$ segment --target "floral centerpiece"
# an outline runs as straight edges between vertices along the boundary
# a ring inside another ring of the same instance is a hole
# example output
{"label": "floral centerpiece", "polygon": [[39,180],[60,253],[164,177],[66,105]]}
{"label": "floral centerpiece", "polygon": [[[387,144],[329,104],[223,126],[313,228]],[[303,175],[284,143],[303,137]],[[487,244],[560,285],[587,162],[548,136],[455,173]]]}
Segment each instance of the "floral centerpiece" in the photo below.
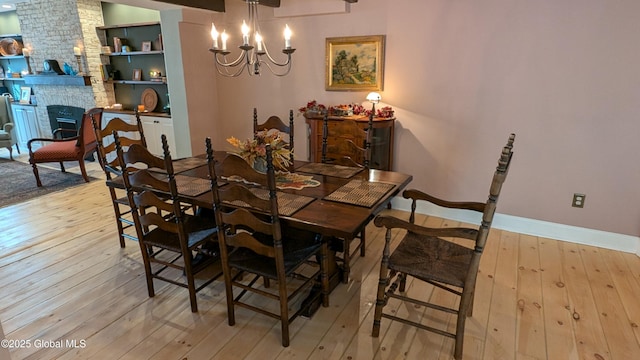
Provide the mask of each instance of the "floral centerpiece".
{"label": "floral centerpiece", "polygon": [[287,143],[283,140],[282,133],[275,129],[270,129],[257,132],[255,138],[253,138],[242,141],[234,137],[228,138],[227,142],[234,146],[235,152],[244,159],[255,169],[262,172],[266,172],[266,145],[269,144],[272,150],[272,155],[274,167],[278,170],[286,171],[291,164],[290,157],[292,151]]}
{"label": "floral centerpiece", "polygon": [[301,107],[298,109],[299,113],[303,114],[307,113],[310,115],[320,115],[324,113],[327,109],[325,105],[319,103],[315,100],[310,100],[306,105],[306,106]]}

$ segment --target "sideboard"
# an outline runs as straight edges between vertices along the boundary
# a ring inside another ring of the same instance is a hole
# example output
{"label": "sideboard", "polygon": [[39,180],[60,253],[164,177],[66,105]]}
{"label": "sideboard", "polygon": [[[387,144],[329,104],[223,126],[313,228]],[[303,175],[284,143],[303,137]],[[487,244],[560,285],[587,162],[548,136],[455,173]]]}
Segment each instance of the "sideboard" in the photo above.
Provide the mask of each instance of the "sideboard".
{"label": "sideboard", "polygon": [[[395,117],[390,118],[374,118],[373,125],[373,138],[371,146],[371,168],[383,170],[393,170],[393,157]],[[305,114],[305,120],[309,128],[309,161],[316,162],[321,162],[322,155],[323,115],[311,115]],[[353,120],[363,129],[367,129],[369,118],[365,116],[331,116],[327,119],[329,128],[338,121]],[[363,144],[365,139],[354,134],[354,140],[359,144]]]}

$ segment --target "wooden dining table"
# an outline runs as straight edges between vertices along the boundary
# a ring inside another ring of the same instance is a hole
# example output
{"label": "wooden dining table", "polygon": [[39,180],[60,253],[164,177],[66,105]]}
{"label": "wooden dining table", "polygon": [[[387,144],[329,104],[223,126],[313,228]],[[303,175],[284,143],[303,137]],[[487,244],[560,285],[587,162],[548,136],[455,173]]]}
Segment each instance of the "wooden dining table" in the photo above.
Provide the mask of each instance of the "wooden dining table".
{"label": "wooden dining table", "polygon": [[[309,162],[296,160],[294,164],[294,172],[311,176],[320,183],[318,186],[295,189],[280,189],[281,192],[310,197],[315,199],[290,215],[281,216],[281,220],[285,221],[290,227],[316,232],[326,236],[332,236],[352,239],[357,236],[362,226],[370,221],[374,216],[387,207],[393,197],[400,193],[412,180],[412,176],[398,172],[369,169],[361,169],[352,176],[347,178],[305,172],[305,167]],[[353,179],[372,184],[379,183],[390,185],[388,190],[378,198],[374,200],[372,206],[352,205],[347,200],[341,201],[324,199]],[[212,208],[213,200],[212,193],[208,191],[196,196],[182,195],[184,201],[205,208]],[[180,175],[208,180],[208,170],[205,163],[201,166],[179,172]],[[223,152],[216,152],[213,158],[220,160],[229,154]]]}
{"label": "wooden dining table", "polygon": [[[343,166],[307,162],[295,160],[293,173],[308,177],[313,186],[307,186],[300,189],[282,188],[278,190],[279,207],[283,197],[305,198],[299,208],[290,209],[280,216],[280,220],[288,227],[319,233],[325,237],[335,237],[353,240],[359,233],[376,215],[389,206],[391,199],[402,191],[412,180],[412,175],[392,171],[358,168],[347,168]],[[202,155],[190,158],[173,160],[174,170],[178,183],[178,192],[183,202],[209,209],[213,209],[213,198],[208,181],[208,170],[205,157]],[[342,274],[334,252],[330,252],[330,284],[332,290],[339,283]],[[314,312],[319,303],[310,296],[307,315]],[[236,156],[217,150],[213,157],[220,162],[225,156]],[[187,183],[198,184],[189,187]]]}

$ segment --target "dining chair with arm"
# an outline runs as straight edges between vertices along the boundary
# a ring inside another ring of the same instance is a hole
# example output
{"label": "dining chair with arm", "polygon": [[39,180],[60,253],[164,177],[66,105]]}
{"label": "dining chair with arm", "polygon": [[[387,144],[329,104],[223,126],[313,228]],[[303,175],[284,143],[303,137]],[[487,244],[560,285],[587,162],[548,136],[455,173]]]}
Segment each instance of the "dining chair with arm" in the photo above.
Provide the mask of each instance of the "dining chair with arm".
{"label": "dining chair with arm", "polygon": [[[499,195],[511,164],[513,144],[516,135],[511,134],[506,146],[502,150],[490,187],[488,199],[485,203],[477,202],[453,202],[440,199],[418,190],[407,190],[402,193],[404,197],[412,200],[409,222],[390,216],[377,216],[374,222],[377,227],[386,227],[385,244],[380,269],[380,277],[373,323],[372,336],[379,337],[382,317],[393,320],[455,339],[454,358],[460,360],[462,357],[465,323],[467,316],[472,316],[475,287],[480,260],[489,234]],[[470,210],[482,215],[477,227],[429,228],[415,224],[415,214],[418,201],[426,201],[445,208]],[[447,324],[442,324],[444,329],[426,325],[382,311],[391,297],[416,305],[457,315],[455,332],[446,331]],[[417,281],[423,281],[461,297],[457,308],[441,306],[420,298],[425,292],[412,292],[406,289],[407,277],[412,277]],[[395,249],[391,251],[392,228],[406,230],[406,233]]]}
{"label": "dining chair with arm", "polygon": [[[323,307],[328,305],[329,282],[328,277],[328,247],[321,234],[284,227],[278,213],[278,198],[276,190],[275,175],[270,146],[267,146],[267,174],[257,172],[240,157],[230,154],[215,164],[210,138],[206,139],[206,149],[213,196],[213,204],[216,221],[220,227],[218,233],[222,266],[225,282],[229,325],[235,325],[235,307],[242,307],[279,320],[281,324],[281,339],[283,347],[289,346],[289,323],[304,311],[302,306],[297,310],[290,310],[294,299],[301,299],[306,293],[302,291],[320,282]],[[219,187],[218,180],[235,176],[260,186],[254,186],[230,180],[228,184]],[[278,310],[265,301],[256,300],[256,296],[278,301]],[[277,281],[277,289],[269,288],[269,281],[265,280],[264,285],[257,281],[261,278]],[[316,258],[318,263],[309,265]],[[234,288],[241,290],[234,293]]]}
{"label": "dining chair with arm", "polygon": [[127,232],[127,229],[133,228],[134,226],[131,210],[126,194],[122,186],[116,186],[115,178],[122,176],[122,172],[117,154],[115,142],[112,135],[114,131],[118,134],[120,143],[124,150],[128,149],[131,145],[136,144],[146,147],[146,142],[142,126],[139,115],[136,112],[136,124],[129,124],[122,119],[117,117],[112,119],[101,129],[99,122],[94,117],[92,124],[96,135],[98,159],[106,177],[106,184],[109,190],[114,211],[118,232],[120,247],[125,248],[125,239],[137,241],[135,233]]}
{"label": "dining chair with arm", "polygon": [[[64,161],[78,161],[82,175],[85,181],[89,182],[84,162],[86,157],[96,151],[97,143],[95,132],[93,130],[92,119],[95,119],[97,123],[101,124],[103,108],[92,108],[84,113],[80,126],[78,130],[73,130],[60,128],[54,131],[54,138],[37,138],[31,139],[26,143],[29,151],[29,161],[32,166],[38,187],[42,186],[37,167],[37,164],[55,162],[59,162],[61,171],[65,173]],[[74,137],[62,138],[59,136],[64,132],[70,132],[77,133]],[[37,149],[33,149],[33,142],[37,142],[48,143]]]}
{"label": "dining chair with arm", "polygon": [[[323,119],[322,155],[321,162],[325,163],[369,169],[371,161],[371,146],[373,130],[373,114],[370,115],[366,131],[361,129],[355,121],[351,120],[343,120],[336,122],[330,126],[326,112]],[[342,254],[343,270],[344,271],[343,282],[347,284],[349,277],[351,263],[359,250],[361,258],[365,256],[366,240],[366,225],[369,223],[364,223],[358,235],[355,239],[359,239],[358,245],[352,248],[352,243],[353,239],[337,238],[337,241],[340,246]],[[363,145],[358,145],[361,141]]]}
{"label": "dining chair with arm", "polygon": [[273,129],[275,129],[281,132],[289,135],[288,147],[290,151],[290,164],[289,171],[293,172],[294,168],[294,119],[293,110],[289,110],[289,125],[287,126],[279,117],[274,115],[269,117],[264,123],[259,124],[258,119],[257,108],[253,108],[253,128],[254,138],[259,131],[267,131]]}
{"label": "dining chair with arm", "polygon": [[[209,261],[194,265],[194,254],[203,251],[203,247],[217,240],[217,228],[213,218],[202,217],[187,213],[184,209],[192,209],[188,206],[183,206],[179,196],[176,178],[166,137],[162,134],[163,158],[151,154],[142,144],[133,144],[125,151],[116,131],[113,134],[123,180],[132,214],[144,264],[149,297],[155,296],[153,279],[157,279],[189,289],[191,312],[198,312],[196,293],[220,276],[220,272],[204,272],[214,259],[210,256]],[[203,276],[200,284],[196,286],[195,276],[202,272]],[[179,280],[183,275],[187,280]]]}

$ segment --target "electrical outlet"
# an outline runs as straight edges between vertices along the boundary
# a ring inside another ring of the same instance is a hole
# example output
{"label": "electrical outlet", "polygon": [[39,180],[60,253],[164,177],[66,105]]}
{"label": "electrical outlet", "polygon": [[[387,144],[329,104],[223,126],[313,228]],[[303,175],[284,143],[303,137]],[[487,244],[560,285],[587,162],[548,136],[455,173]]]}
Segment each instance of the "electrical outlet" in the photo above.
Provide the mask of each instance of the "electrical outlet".
{"label": "electrical outlet", "polygon": [[585,194],[574,193],[573,197],[572,206],[572,207],[583,208],[586,196]]}

